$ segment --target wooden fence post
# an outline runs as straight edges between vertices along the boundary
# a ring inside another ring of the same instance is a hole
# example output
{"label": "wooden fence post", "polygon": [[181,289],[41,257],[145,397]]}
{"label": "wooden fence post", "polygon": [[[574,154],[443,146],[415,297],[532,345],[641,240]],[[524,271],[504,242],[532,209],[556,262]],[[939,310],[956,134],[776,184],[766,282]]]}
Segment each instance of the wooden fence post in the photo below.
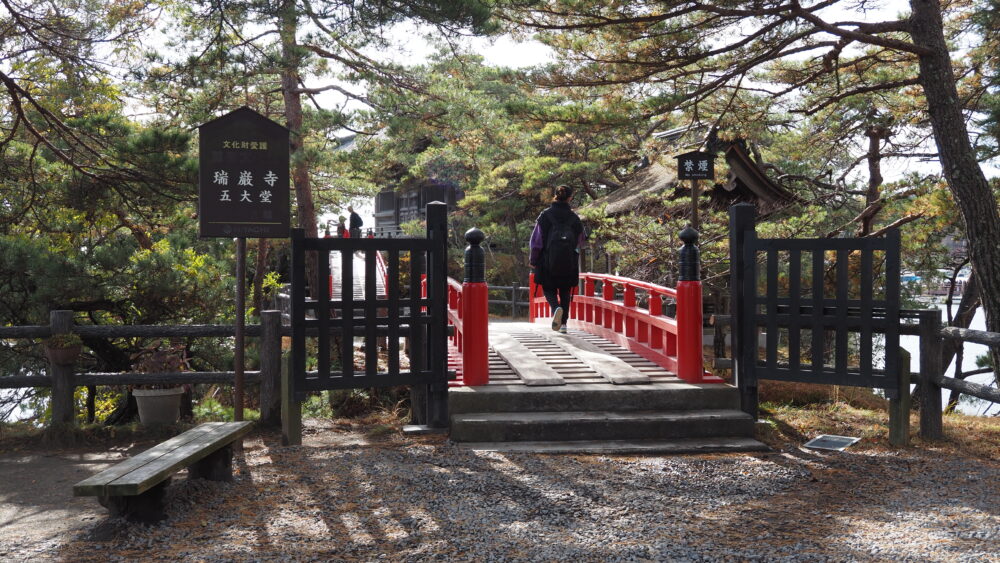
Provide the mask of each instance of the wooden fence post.
{"label": "wooden fence post", "polygon": [[756,327],[749,322],[742,294],[747,275],[753,271],[754,264],[745,263],[743,252],[746,231],[755,230],[755,209],[751,204],[743,203],[730,207],[730,253],[731,293],[730,308],[732,321],[730,328],[732,345],[733,375],[741,396],[741,408],[756,420],[758,416],[758,395],[757,382],[753,369],[757,354]]}
{"label": "wooden fence post", "polygon": [[[725,334],[723,324],[716,321],[713,325],[713,350],[715,359],[726,357]],[[713,310],[716,317],[725,313],[726,309],[722,292],[717,289],[712,289],[713,303]]]}
{"label": "wooden fence post", "polygon": [[[444,307],[440,307],[437,311],[431,311],[431,324],[426,327],[427,337],[424,341],[427,348],[427,360],[433,370],[442,369],[442,377],[427,386],[428,400],[427,424],[433,428],[447,428],[449,424],[448,399],[446,316],[443,312]],[[441,303],[447,298],[447,204],[436,201],[426,204],[427,237],[436,250],[430,254],[427,266],[427,275],[428,296],[432,302]],[[441,315],[440,319],[434,316]]]}
{"label": "wooden fence post", "polygon": [[512,283],[511,311],[511,316],[512,320],[517,320],[517,295],[519,290],[519,286],[516,281]]}
{"label": "wooden fence post", "polygon": [[262,311],[260,315],[261,325],[261,334],[259,340],[260,370],[260,423],[264,426],[276,427],[281,425],[281,312],[274,310]]}
{"label": "wooden fence post", "polygon": [[910,353],[900,346],[899,367],[899,390],[896,398],[890,399],[889,410],[889,441],[891,445],[900,447],[909,445],[910,415]]}
{"label": "wooden fence post", "polygon": [[940,310],[932,310],[920,311],[919,316],[920,351],[920,371],[919,375],[920,387],[920,434],[922,438],[931,439],[939,439],[943,437],[942,424],[942,408],[941,387],[935,383],[934,379],[942,373],[941,359],[943,342],[940,332],[941,326]]}
{"label": "wooden fence post", "polygon": [[302,426],[301,403],[294,397],[292,391],[291,371],[292,354],[287,354],[281,361],[281,410],[282,432],[281,445],[302,445]]}
{"label": "wooden fence post", "polygon": [[[56,363],[49,360],[49,373],[51,380],[51,425],[55,426],[68,424],[72,425],[75,421],[75,406],[74,401],[75,383],[74,379],[75,363],[65,364]],[[50,327],[52,335],[71,333],[73,324],[73,312],[68,310],[55,310],[50,312]]]}

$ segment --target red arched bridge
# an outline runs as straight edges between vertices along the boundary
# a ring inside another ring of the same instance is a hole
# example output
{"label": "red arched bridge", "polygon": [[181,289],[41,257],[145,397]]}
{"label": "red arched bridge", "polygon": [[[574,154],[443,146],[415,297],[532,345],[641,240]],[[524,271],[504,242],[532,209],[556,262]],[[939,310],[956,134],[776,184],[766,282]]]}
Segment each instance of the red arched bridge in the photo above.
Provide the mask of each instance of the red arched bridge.
{"label": "red arched bridge", "polygon": [[[620,276],[596,273],[581,273],[582,294],[575,290],[566,322],[569,332],[562,334],[550,329],[551,311],[532,275],[529,279],[529,319],[527,323],[489,321],[485,295],[486,285],[448,279],[448,323],[455,328],[449,337],[449,352],[451,364],[457,375],[452,386],[473,386],[495,384],[560,385],[568,382],[646,383],[654,380],[675,379],[692,383],[723,383],[721,379],[704,370],[702,347],[702,310],[700,282],[681,282],[680,288],[671,288]],[[664,300],[676,302],[676,315],[665,314]],[[581,377],[580,362],[591,372]]]}
{"label": "red arched bridge", "polygon": [[[738,391],[704,370],[702,350],[702,303],[694,239],[686,241],[687,255],[695,263],[683,269],[676,289],[608,274],[585,273],[567,316],[568,333],[551,330],[549,307],[531,280],[529,322],[490,322],[481,233],[476,228],[467,233],[464,281],[447,278],[445,209],[429,205],[427,238],[307,239],[299,231],[293,235],[291,322],[292,328],[291,399],[299,401],[314,390],[410,384],[414,429],[447,428],[453,441],[482,449],[565,451],[699,451],[761,448],[752,438],[753,418],[741,411]],[[316,298],[305,297],[307,254],[316,252],[320,283]],[[666,315],[665,300],[676,304],[676,315]]]}

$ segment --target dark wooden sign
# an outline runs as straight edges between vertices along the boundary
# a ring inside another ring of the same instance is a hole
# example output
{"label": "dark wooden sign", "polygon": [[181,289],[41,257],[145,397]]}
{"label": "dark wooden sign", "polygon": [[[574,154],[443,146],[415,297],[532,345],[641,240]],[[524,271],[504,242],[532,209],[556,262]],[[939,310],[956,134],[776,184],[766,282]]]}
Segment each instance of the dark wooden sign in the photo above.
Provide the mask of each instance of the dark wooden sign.
{"label": "dark wooden sign", "polygon": [[246,106],[199,126],[199,233],[201,237],[252,238],[288,238],[290,233],[289,154],[289,130]]}
{"label": "dark wooden sign", "polygon": [[714,154],[695,151],[677,156],[677,178],[681,180],[688,179],[714,179]]}

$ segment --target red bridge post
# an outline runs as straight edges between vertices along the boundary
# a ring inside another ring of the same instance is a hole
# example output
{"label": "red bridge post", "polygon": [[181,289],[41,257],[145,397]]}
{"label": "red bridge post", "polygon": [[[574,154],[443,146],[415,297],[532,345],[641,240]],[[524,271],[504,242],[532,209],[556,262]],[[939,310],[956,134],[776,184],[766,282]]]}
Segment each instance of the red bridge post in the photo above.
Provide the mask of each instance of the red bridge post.
{"label": "red bridge post", "polygon": [[696,245],[699,233],[689,225],[678,234],[684,244],[680,251],[680,274],[676,290],[677,294],[677,308],[676,317],[678,330],[677,371],[678,378],[694,383],[702,382],[704,378],[702,286],[700,279],[700,268],[699,251]]}
{"label": "red bridge post", "polygon": [[480,245],[485,238],[483,232],[475,227],[465,233],[465,239],[469,244],[464,251],[465,273],[462,288],[462,321],[463,327],[462,360],[463,380],[466,386],[486,385],[489,381],[489,352],[488,329],[489,318],[488,301],[488,287],[485,281],[485,252]]}
{"label": "red bridge post", "polygon": [[534,272],[529,272],[528,301],[528,322],[533,323],[536,317],[536,312],[534,300],[536,289],[536,285],[534,279]]}

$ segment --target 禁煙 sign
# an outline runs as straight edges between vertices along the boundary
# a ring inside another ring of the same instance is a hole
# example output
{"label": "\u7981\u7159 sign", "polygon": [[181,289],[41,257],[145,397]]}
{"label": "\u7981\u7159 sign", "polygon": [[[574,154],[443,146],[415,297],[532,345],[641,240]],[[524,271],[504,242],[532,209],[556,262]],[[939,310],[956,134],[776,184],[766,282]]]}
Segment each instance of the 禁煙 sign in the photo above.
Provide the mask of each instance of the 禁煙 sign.
{"label": "\u7981\u7159 sign", "polygon": [[714,179],[714,161],[715,155],[710,153],[694,151],[677,156],[677,178],[681,180],[690,179]]}

